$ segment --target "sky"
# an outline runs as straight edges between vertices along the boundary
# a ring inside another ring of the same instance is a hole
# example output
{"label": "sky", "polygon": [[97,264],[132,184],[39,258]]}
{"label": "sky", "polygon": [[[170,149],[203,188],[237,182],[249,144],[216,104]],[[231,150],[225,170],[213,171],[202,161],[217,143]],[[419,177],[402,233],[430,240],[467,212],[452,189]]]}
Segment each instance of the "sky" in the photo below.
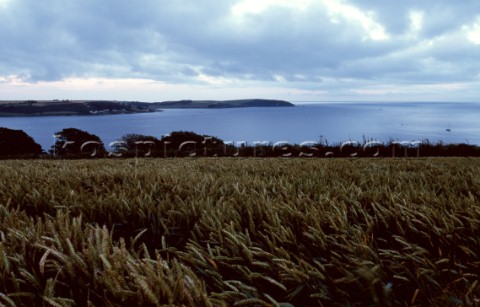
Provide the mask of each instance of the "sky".
{"label": "sky", "polygon": [[218,99],[263,98],[297,101],[447,101],[480,102],[480,0],[409,0],[395,1],[373,0],[83,0],[0,0],[0,100],[20,99],[100,99],[150,101],[190,99]]}

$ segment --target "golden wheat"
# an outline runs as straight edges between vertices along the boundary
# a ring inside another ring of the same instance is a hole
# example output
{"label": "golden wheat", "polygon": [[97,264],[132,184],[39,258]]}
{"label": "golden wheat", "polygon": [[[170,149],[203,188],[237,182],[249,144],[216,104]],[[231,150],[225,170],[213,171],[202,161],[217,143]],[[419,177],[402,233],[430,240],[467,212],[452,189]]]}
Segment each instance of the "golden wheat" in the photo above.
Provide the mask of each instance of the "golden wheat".
{"label": "golden wheat", "polygon": [[480,251],[480,160],[467,158],[423,159],[220,159],[58,160],[2,161],[0,167],[0,305],[13,306],[49,305],[165,305],[212,306],[372,305],[380,306],[479,304]]}

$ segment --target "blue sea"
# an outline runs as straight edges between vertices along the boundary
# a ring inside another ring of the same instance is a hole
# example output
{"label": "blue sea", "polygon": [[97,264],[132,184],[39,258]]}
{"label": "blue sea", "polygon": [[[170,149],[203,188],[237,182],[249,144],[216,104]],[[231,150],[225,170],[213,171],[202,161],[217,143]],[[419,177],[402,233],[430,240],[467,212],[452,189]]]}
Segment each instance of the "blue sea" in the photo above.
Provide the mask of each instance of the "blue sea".
{"label": "blue sea", "polygon": [[256,142],[265,142],[269,143],[286,142],[297,144],[304,142],[317,142],[337,144],[347,141],[363,142],[364,139],[384,142],[393,141],[407,142],[428,140],[433,143],[440,141],[444,143],[466,143],[480,145],[480,103],[417,103],[413,102],[403,103],[355,103],[296,103],[296,107],[213,109],[172,109],[152,113],[88,116],[64,116],[0,118],[0,127],[23,130],[42,146],[44,150],[48,150],[55,140],[53,135],[64,128],[78,128],[97,135],[102,139],[108,149],[110,144],[126,134],[132,133],[155,136],[159,138],[173,131],[191,131],[201,134],[211,135],[238,144],[245,142],[252,144]]}

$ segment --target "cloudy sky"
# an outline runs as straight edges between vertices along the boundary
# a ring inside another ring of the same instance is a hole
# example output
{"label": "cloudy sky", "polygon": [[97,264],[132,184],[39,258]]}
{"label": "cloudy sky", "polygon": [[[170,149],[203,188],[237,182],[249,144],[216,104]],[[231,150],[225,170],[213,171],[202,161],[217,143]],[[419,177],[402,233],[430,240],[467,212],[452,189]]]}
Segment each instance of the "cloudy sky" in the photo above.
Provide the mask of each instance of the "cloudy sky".
{"label": "cloudy sky", "polygon": [[408,0],[396,1],[374,0],[83,0],[0,0],[0,99],[105,99],[155,101],[185,99],[272,98],[299,101],[480,101],[480,0]]}

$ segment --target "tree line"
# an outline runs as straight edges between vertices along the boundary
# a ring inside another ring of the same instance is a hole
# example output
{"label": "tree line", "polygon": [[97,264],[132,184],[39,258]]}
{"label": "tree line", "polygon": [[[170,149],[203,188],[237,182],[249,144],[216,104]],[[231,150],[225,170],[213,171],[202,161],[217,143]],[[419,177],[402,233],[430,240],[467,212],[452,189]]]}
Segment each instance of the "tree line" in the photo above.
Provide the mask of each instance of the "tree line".
{"label": "tree line", "polygon": [[57,158],[61,159],[76,158],[85,158],[158,157],[162,158],[183,157],[314,157],[320,158],[345,157],[423,157],[446,156],[463,156],[480,157],[480,147],[475,145],[462,143],[458,144],[431,143],[427,140],[420,142],[397,142],[392,140],[386,143],[365,139],[361,142],[352,141],[330,144],[326,141],[320,142],[307,142],[299,144],[293,144],[286,142],[269,143],[265,142],[259,142],[252,144],[226,142],[214,136],[202,135],[187,131],[175,131],[160,138],[153,136],[137,134],[127,134],[110,144],[110,150],[106,149],[104,143],[97,135],[75,128],[66,128],[55,133],[55,142],[48,151],[44,151],[40,145],[31,137],[23,131],[0,127],[0,158],[5,159],[32,158]]}

